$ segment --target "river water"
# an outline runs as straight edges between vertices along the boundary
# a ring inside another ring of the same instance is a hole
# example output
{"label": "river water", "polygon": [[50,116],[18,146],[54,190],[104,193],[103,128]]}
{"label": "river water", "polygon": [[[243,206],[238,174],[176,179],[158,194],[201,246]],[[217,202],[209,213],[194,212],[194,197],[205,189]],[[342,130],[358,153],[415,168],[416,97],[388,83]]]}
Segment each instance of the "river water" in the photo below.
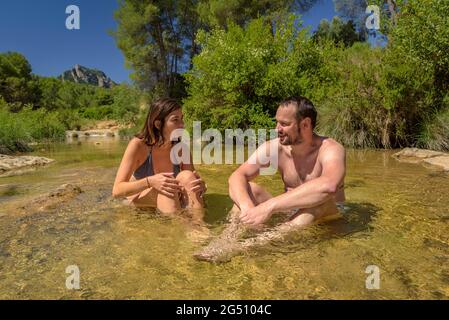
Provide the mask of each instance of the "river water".
{"label": "river water", "polygon": [[[449,175],[420,165],[398,163],[391,155],[395,151],[349,150],[346,185],[347,205],[342,219],[310,227],[291,239],[237,256],[227,263],[213,264],[196,260],[191,256],[205,244],[201,240],[205,228],[198,230],[185,219],[164,217],[151,210],[137,210],[111,198],[111,190],[116,171],[126,146],[126,140],[89,140],[38,146],[34,154],[56,159],[54,164],[14,176],[0,178],[0,299],[261,299],[449,299]],[[204,219],[212,237],[223,231],[227,213],[232,204],[227,195],[227,179],[236,165],[197,165],[197,169],[208,184],[207,209]],[[65,183],[79,185],[83,192],[72,200],[52,209],[37,210],[27,203]],[[66,267],[74,265],[80,269],[80,290],[69,290],[66,286]],[[282,193],[279,175],[260,177],[256,180],[274,194]]]}

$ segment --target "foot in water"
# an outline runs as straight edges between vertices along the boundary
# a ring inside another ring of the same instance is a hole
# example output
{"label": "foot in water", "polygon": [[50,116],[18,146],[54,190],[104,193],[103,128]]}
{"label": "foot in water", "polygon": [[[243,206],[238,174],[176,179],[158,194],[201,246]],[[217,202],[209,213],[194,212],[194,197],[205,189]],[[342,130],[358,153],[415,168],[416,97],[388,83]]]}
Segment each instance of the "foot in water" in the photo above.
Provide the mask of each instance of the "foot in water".
{"label": "foot in water", "polygon": [[210,234],[210,230],[207,228],[203,228],[199,229],[194,229],[188,232],[187,234],[187,238],[194,243],[203,244],[210,240],[211,236]]}
{"label": "foot in water", "polygon": [[242,246],[236,241],[231,241],[228,239],[224,239],[220,238],[213,241],[208,245],[192,255],[198,260],[215,263],[219,263],[230,262],[231,258],[241,253],[243,250]]}

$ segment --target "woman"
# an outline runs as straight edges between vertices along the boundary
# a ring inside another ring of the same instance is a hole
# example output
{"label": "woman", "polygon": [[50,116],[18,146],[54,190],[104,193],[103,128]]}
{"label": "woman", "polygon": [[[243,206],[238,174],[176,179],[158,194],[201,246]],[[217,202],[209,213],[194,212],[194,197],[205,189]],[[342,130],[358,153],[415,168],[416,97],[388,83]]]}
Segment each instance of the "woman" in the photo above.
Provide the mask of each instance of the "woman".
{"label": "woman", "polygon": [[198,209],[204,206],[202,197],[206,189],[205,184],[194,170],[193,164],[186,164],[182,163],[178,165],[173,164],[170,157],[170,152],[173,144],[170,140],[171,133],[175,130],[184,128],[183,116],[180,105],[173,99],[160,99],[153,103],[147,116],[144,128],[129,143],[122,160],[115,179],[113,190],[113,197],[126,197],[130,203],[139,207],[156,207],[164,213],[172,213],[184,207]]}

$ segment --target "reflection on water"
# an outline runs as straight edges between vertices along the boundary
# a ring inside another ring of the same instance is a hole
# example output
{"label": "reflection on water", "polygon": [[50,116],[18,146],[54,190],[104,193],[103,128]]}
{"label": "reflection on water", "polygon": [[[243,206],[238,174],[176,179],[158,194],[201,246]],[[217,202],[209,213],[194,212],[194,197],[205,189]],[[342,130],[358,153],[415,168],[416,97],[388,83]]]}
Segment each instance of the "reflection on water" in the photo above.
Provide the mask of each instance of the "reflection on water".
{"label": "reflection on water", "polygon": [[[390,157],[391,152],[377,151],[348,151],[347,207],[341,219],[317,225],[292,235],[283,242],[276,242],[264,249],[233,258],[229,263],[215,265],[194,260],[191,255],[201,247],[205,230],[192,225],[185,219],[164,217],[151,210],[145,211],[127,207],[110,198],[111,185],[127,142],[98,140],[99,144],[91,142],[42,146],[37,154],[58,160],[55,164],[18,176],[0,178],[0,299],[48,298],[57,299],[115,298],[136,299],[288,299],[349,298],[373,299],[396,298],[403,299],[416,298],[447,299],[449,295],[449,216],[449,175],[411,164],[400,164]],[[218,235],[223,229],[227,213],[232,204],[227,194],[227,178],[236,167],[229,165],[196,167],[208,184],[206,221],[212,237]],[[84,192],[76,196],[73,200],[51,209],[40,211],[26,204],[37,196],[54,189],[64,183],[79,184]],[[77,265],[81,273],[80,290],[74,291],[65,288],[66,268],[70,265]],[[367,290],[365,286],[367,265],[377,265],[380,269],[380,290]],[[282,192],[279,176],[258,177],[259,182],[275,194]]]}

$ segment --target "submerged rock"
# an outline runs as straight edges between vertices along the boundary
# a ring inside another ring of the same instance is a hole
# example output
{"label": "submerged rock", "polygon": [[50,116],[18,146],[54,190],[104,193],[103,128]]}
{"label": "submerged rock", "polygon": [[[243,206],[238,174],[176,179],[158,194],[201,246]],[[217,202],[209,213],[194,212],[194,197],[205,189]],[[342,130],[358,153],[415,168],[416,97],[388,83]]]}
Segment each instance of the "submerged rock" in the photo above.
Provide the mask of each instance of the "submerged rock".
{"label": "submerged rock", "polygon": [[446,171],[449,171],[449,154],[442,152],[435,151],[415,148],[406,148],[392,155],[396,159],[401,162],[426,164],[437,167]]}
{"label": "submerged rock", "polygon": [[83,192],[80,187],[75,185],[69,184],[64,184],[59,187],[53,191],[46,194],[38,197],[32,200],[21,208],[30,211],[42,211],[55,208],[55,207],[72,199],[79,194]]}
{"label": "submerged rock", "polygon": [[33,167],[46,165],[55,161],[55,160],[43,157],[29,156],[15,156],[1,155],[0,153],[0,176],[7,171],[22,169],[28,167]]}
{"label": "submerged rock", "polygon": [[70,139],[78,138],[99,137],[113,138],[118,136],[118,130],[114,129],[94,129],[96,130],[75,131],[66,131],[66,137]]}
{"label": "submerged rock", "polygon": [[428,164],[439,167],[446,171],[449,171],[449,155],[445,156],[441,156],[429,158],[424,160],[425,163]]}

